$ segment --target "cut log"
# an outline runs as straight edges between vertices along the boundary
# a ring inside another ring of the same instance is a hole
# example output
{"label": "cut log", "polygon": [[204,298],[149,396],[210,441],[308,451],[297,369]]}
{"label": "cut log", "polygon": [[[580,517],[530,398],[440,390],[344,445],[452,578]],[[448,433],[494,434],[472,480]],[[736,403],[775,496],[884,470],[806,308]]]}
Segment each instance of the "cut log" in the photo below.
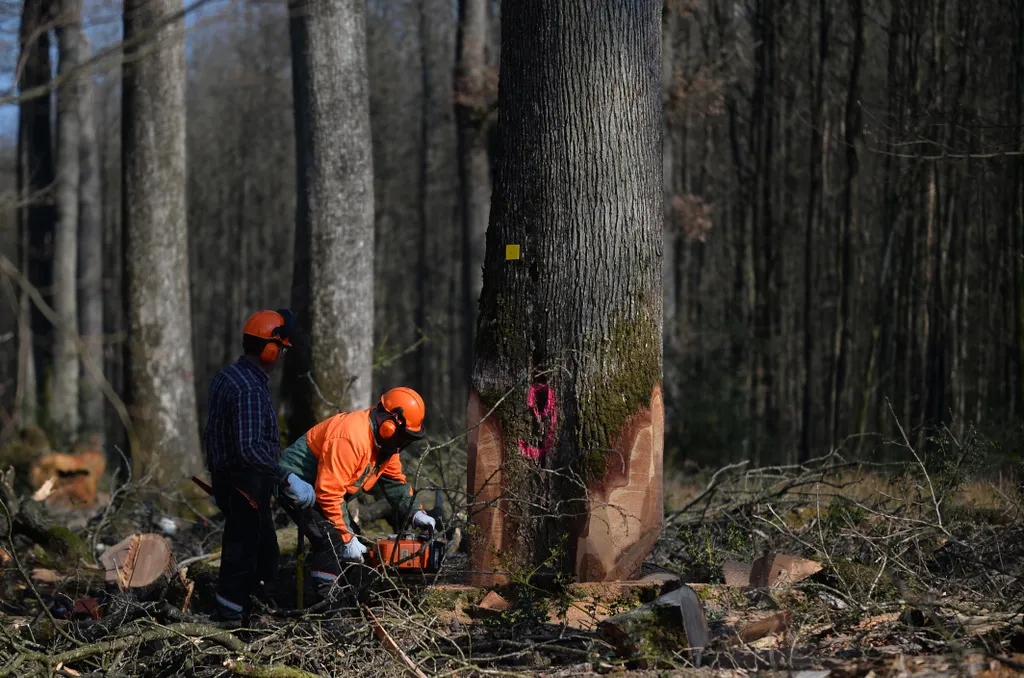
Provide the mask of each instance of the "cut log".
{"label": "cut log", "polygon": [[76,454],[53,453],[42,456],[32,464],[30,472],[30,483],[33,490],[39,490],[51,483],[51,490],[45,493],[42,501],[48,506],[89,508],[95,504],[99,480],[104,472],[106,463],[105,455],[100,450],[86,450]]}
{"label": "cut log", "polygon": [[760,588],[782,586],[799,582],[816,573],[822,569],[821,564],[810,560],[782,553],[769,553],[754,561],[750,575],[750,585],[755,588]]}
{"label": "cut log", "polygon": [[148,533],[132,535],[106,550],[99,558],[106,571],[105,580],[109,583],[116,584],[121,591],[131,588],[142,588],[152,585],[162,578],[174,576],[177,572],[172,551],[166,540],[160,535]]}

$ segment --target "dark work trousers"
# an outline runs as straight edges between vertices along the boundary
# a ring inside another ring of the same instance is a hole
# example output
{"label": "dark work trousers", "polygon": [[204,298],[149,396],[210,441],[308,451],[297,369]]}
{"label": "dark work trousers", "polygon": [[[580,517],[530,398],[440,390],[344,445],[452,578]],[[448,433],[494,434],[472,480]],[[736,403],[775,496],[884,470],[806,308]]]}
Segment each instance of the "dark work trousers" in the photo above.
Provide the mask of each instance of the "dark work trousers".
{"label": "dark work trousers", "polygon": [[270,588],[276,579],[278,568],[279,548],[272,518],[271,503],[274,487],[274,480],[261,474],[249,471],[212,472],[212,485],[217,504],[226,518],[222,542],[221,564],[216,592],[219,611],[225,616],[239,618],[247,616],[251,609],[250,597],[256,590],[261,580]]}
{"label": "dark work trousers", "polygon": [[[341,534],[333,524],[323,513],[318,505],[304,509],[297,508],[288,498],[282,496],[280,500],[281,505],[292,520],[299,526],[310,545],[308,561],[311,577],[314,581],[317,595],[323,598],[327,596],[336,582],[340,585],[348,584],[356,586],[365,581],[365,566],[340,560],[344,544]],[[345,505],[344,516],[348,519],[347,505]]]}

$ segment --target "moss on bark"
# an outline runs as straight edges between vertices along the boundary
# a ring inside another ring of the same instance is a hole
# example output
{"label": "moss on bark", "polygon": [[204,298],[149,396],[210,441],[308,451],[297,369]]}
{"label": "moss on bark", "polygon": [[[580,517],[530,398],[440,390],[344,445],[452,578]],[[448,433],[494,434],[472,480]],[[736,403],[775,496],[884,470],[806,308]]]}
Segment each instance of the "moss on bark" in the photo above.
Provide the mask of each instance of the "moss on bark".
{"label": "moss on bark", "polygon": [[591,479],[603,477],[607,471],[607,456],[617,441],[617,437],[628,420],[642,408],[649,408],[652,391],[661,380],[662,368],[660,331],[650,312],[645,312],[631,318],[624,317],[613,323],[608,336],[597,342],[591,349],[603,367],[600,379],[592,387],[581,394],[580,421],[578,439],[580,465],[584,477]]}

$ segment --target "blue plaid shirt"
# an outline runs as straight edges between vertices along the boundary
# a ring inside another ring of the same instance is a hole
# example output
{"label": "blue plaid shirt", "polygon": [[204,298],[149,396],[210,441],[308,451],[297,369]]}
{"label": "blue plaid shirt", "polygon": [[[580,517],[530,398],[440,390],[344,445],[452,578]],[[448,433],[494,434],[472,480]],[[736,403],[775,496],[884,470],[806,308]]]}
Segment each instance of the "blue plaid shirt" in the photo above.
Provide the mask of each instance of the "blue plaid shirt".
{"label": "blue plaid shirt", "polygon": [[250,470],[270,476],[282,483],[289,473],[279,465],[280,449],[280,434],[269,391],[269,375],[262,369],[243,357],[214,376],[209,388],[208,420],[204,435],[207,466],[210,471]]}

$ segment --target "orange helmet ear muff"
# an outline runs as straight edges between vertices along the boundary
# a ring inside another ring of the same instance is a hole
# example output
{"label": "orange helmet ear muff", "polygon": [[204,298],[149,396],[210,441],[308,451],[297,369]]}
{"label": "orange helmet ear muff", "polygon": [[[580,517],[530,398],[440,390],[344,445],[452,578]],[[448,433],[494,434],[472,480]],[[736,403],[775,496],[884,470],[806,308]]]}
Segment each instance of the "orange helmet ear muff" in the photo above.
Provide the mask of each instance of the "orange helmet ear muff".
{"label": "orange helmet ear muff", "polygon": [[243,329],[244,334],[264,340],[264,345],[259,356],[262,362],[269,364],[275,362],[281,354],[282,348],[286,348],[291,345],[289,339],[294,321],[294,315],[287,309],[280,309],[276,311],[257,311],[247,320]]}
{"label": "orange helmet ear muff", "polygon": [[273,340],[268,340],[261,352],[260,357],[261,361],[265,363],[273,363],[279,355],[280,349],[279,345]]}
{"label": "orange helmet ear muff", "polygon": [[400,429],[405,430],[405,421],[402,408],[398,406],[394,412],[387,412],[392,417],[380,423],[379,430],[379,434],[382,439],[391,439]]}

